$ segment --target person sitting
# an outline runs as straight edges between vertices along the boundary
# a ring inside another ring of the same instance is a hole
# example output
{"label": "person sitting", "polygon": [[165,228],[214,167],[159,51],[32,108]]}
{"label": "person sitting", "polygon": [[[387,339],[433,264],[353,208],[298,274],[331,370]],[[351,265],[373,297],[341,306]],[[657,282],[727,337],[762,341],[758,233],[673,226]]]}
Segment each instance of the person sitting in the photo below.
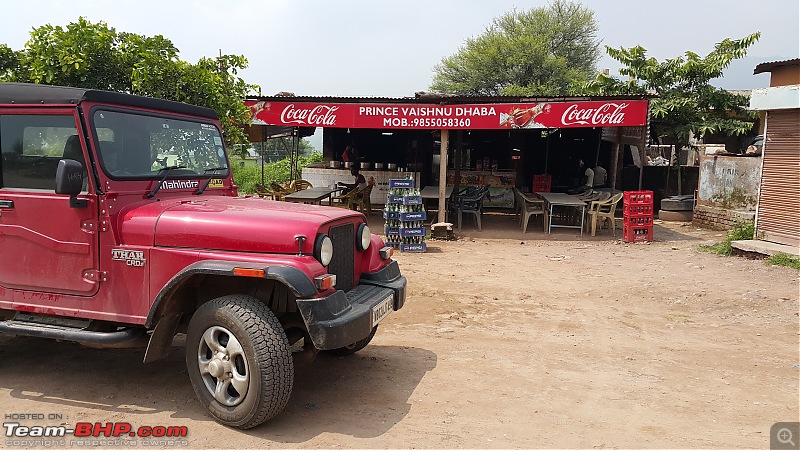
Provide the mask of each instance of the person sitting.
{"label": "person sitting", "polygon": [[365,178],[360,172],[360,168],[356,165],[350,166],[350,172],[354,177],[354,183],[349,183],[339,182],[338,185],[344,187],[342,195],[346,194],[356,189],[362,189],[366,187],[367,183]]}
{"label": "person sitting", "polygon": [[589,189],[590,191],[594,184],[594,182],[595,174],[592,168],[587,167],[585,170],[583,179],[584,181],[584,187]]}
{"label": "person sitting", "polygon": [[607,177],[607,171],[602,167],[598,165],[594,169],[593,183],[593,187],[604,187],[606,183]]}
{"label": "person sitting", "polygon": [[[574,195],[578,195],[592,190],[595,175],[593,170],[587,166],[583,172],[582,183],[578,186],[566,192],[569,194]],[[579,160],[578,165],[581,170],[585,167],[583,160]]]}

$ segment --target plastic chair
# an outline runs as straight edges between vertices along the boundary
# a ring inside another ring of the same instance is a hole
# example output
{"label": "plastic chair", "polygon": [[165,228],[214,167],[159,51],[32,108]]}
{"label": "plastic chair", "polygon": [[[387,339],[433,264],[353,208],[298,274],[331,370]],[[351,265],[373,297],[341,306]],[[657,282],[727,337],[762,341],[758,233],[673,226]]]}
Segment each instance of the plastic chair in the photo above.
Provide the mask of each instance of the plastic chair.
{"label": "plastic chair", "polygon": [[370,196],[373,186],[372,184],[368,184],[367,186],[359,190],[356,190],[352,203],[355,208],[350,207],[353,209],[357,208],[364,214],[368,216],[372,213],[371,202]]}
{"label": "plastic chair", "polygon": [[259,183],[255,183],[254,186],[254,191],[257,196],[264,198],[264,197],[268,197],[272,195],[271,192],[262,185]]}
{"label": "plastic chair", "polygon": [[599,201],[592,201],[587,212],[591,218],[591,226],[592,236],[595,236],[598,218],[605,220],[609,219],[611,222],[612,233],[615,237],[615,212],[616,206],[623,196],[623,194],[619,193],[605,200]]}
{"label": "plastic chair", "polygon": [[544,210],[544,201],[540,199],[535,199],[527,196],[515,187],[514,188],[515,200],[518,213],[520,216],[520,224],[524,234],[527,230],[527,228],[530,217],[536,215],[542,215],[543,226],[545,225]]}
{"label": "plastic chair", "polygon": [[481,231],[481,220],[483,204],[483,198],[487,196],[489,191],[487,186],[481,186],[477,187],[467,187],[454,196],[454,198],[450,205],[451,213],[457,213],[457,222],[459,231],[461,230],[462,216],[465,213],[474,215],[476,219],[478,231]]}
{"label": "plastic chair", "polygon": [[283,201],[285,196],[293,191],[291,191],[277,183],[272,181],[269,189],[265,188],[259,184],[254,185],[254,189],[257,194],[258,195],[265,198],[271,198],[278,201]]}
{"label": "plastic chair", "polygon": [[336,201],[335,206],[344,207],[359,211],[368,216],[372,213],[372,208],[370,196],[373,186],[372,184],[368,184],[367,186],[360,189],[354,189],[342,195],[332,197],[332,205],[334,200]]}
{"label": "plastic chair", "polygon": [[354,189],[344,194],[332,197],[332,203],[336,206],[350,209],[354,209],[356,198],[358,191]]}
{"label": "plastic chair", "polygon": [[314,187],[311,183],[307,181],[302,179],[297,179],[299,180],[293,180],[290,184],[289,189],[294,192]]}

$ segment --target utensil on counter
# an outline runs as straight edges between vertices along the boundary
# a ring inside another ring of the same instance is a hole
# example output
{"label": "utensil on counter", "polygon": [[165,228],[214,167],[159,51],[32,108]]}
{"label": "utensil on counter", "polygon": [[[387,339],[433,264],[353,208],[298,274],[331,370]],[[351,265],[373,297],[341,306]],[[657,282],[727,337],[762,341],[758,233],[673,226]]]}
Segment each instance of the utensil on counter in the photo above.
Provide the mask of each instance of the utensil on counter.
{"label": "utensil on counter", "polygon": [[388,171],[389,170],[397,170],[397,164],[395,163],[387,163],[386,167]]}
{"label": "utensil on counter", "polygon": [[372,168],[372,163],[368,162],[361,162],[360,164],[360,168],[363,170],[368,170]]}
{"label": "utensil on counter", "polygon": [[331,160],[333,161],[329,161],[329,166],[327,167],[334,169],[338,169],[342,167],[342,163],[343,162],[339,161]]}
{"label": "utensil on counter", "polygon": [[374,163],[374,169],[377,170],[384,170],[385,165],[383,164],[385,163]]}
{"label": "utensil on counter", "polygon": [[352,162],[345,162],[343,163],[344,167],[344,168],[348,168],[352,167],[354,163]]}

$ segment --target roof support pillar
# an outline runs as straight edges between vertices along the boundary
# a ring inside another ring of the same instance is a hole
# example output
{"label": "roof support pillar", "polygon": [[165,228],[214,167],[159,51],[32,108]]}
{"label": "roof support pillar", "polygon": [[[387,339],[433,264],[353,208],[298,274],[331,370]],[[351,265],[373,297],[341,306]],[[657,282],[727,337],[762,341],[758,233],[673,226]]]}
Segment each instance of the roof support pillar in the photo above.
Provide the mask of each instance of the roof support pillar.
{"label": "roof support pillar", "polygon": [[439,172],[438,213],[437,222],[445,222],[446,218],[445,216],[447,207],[446,200],[447,168],[448,147],[449,135],[449,130],[445,129],[441,129],[441,136],[439,166]]}

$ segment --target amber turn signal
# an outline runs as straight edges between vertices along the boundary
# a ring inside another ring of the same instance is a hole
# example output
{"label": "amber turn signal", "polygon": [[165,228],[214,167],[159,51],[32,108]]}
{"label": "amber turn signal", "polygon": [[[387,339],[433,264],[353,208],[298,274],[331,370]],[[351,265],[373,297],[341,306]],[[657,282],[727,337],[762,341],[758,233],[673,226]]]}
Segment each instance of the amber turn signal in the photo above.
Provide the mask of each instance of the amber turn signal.
{"label": "amber turn signal", "polygon": [[387,246],[385,247],[384,247],[379,250],[379,254],[382,259],[386,260],[392,257],[393,255],[393,251],[394,251],[393,247]]}
{"label": "amber turn signal", "polygon": [[261,269],[241,268],[234,268],[232,273],[236,276],[252,277],[259,278],[264,278],[265,274],[265,270]]}
{"label": "amber turn signal", "polygon": [[314,281],[316,286],[319,291],[323,291],[334,287],[336,283],[336,275],[331,274],[328,274],[316,277],[315,277]]}

